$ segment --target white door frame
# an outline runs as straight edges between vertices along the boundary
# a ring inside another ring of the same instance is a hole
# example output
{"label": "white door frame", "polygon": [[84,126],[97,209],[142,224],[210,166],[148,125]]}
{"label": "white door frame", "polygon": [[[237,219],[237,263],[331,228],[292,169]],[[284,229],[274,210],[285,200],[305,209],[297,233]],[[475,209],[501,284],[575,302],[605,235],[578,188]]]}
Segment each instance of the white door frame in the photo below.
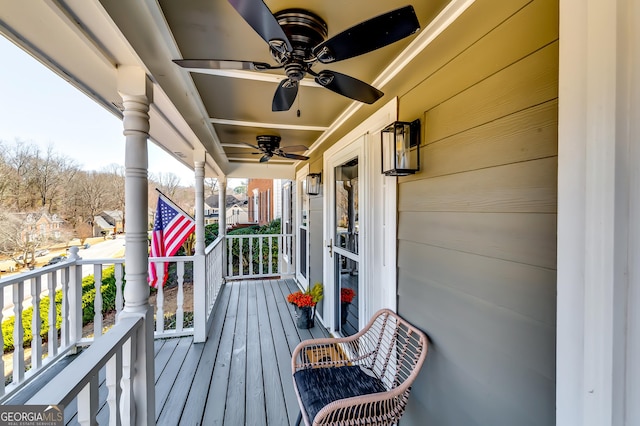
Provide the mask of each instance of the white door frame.
{"label": "white door frame", "polygon": [[[302,288],[307,289],[309,282],[309,250],[310,246],[309,239],[309,228],[308,224],[309,216],[309,198],[306,194],[305,181],[306,177],[309,173],[309,165],[307,164],[296,173],[295,197],[295,206],[294,210],[295,214],[294,222],[295,250],[294,258],[296,259],[295,264],[295,276],[298,283]],[[301,263],[299,229],[301,225],[302,215],[305,210],[307,214],[307,224],[306,228],[307,232],[306,245],[306,264],[305,276],[300,273],[300,267]]]}
{"label": "white door frame", "polygon": [[[339,154],[351,144],[363,138],[362,152],[359,156],[359,225],[360,229],[359,252],[360,259],[359,270],[359,289],[368,293],[365,297],[361,297],[359,319],[361,329],[377,309],[384,307],[396,310],[397,273],[396,269],[397,223],[396,178],[381,175],[380,152],[380,131],[386,126],[397,119],[397,98],[394,98],[324,152],[323,160],[323,182],[324,180],[323,219],[324,250],[323,255],[323,278],[325,293],[325,325],[332,331],[336,330],[335,298],[340,296],[334,293],[334,275],[333,258],[328,247],[334,232],[333,220],[334,172],[331,166]],[[362,283],[367,283],[367,289],[362,288]]]}

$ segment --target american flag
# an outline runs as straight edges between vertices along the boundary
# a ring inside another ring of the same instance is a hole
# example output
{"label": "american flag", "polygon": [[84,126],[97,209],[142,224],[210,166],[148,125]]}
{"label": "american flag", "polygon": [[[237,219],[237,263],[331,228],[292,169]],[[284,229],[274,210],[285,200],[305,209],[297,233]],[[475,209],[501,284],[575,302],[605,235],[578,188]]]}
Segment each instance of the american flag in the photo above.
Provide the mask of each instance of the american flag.
{"label": "american flag", "polygon": [[[195,221],[165,197],[159,194],[153,230],[151,240],[150,257],[164,257],[173,256],[178,250],[184,242],[195,229]],[[157,269],[161,265],[149,262],[149,285],[156,288],[158,283],[158,273]],[[164,267],[163,281],[162,285],[166,284],[168,267],[168,263],[163,263]]]}

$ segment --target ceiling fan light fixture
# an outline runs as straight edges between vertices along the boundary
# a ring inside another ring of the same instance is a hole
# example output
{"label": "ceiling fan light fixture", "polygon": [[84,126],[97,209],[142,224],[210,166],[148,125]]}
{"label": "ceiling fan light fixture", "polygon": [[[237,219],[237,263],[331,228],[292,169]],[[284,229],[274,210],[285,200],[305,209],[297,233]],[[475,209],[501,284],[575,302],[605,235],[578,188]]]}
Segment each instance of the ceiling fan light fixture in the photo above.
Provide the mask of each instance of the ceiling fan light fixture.
{"label": "ceiling fan light fixture", "polygon": [[327,46],[324,46],[316,55],[317,60],[321,62],[322,63],[330,63],[334,61],[335,61],[335,56]]}
{"label": "ceiling fan light fixture", "polygon": [[315,80],[319,84],[323,86],[326,86],[330,84],[334,79],[334,74],[326,72],[325,73],[324,71],[319,73]]}

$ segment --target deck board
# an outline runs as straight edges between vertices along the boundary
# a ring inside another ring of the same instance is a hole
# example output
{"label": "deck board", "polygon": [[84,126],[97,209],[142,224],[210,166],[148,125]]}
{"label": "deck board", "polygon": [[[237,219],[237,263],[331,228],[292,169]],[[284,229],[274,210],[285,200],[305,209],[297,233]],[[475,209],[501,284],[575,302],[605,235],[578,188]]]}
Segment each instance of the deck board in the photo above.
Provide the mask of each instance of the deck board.
{"label": "deck board", "polygon": [[266,425],[265,388],[263,377],[263,368],[261,354],[260,336],[256,285],[248,285],[247,324],[247,368],[246,372],[247,376],[246,383],[246,424],[259,426]]}
{"label": "deck board", "polygon": [[[238,281],[227,283],[220,293],[206,343],[194,343],[192,336],[154,340],[156,396],[156,423],[160,425],[273,425],[277,426],[293,424],[298,414],[298,407],[293,388],[290,368],[291,352],[301,339],[328,336],[327,332],[317,321],[315,327],[309,330],[296,329],[294,309],[286,301],[286,295],[298,289],[291,279]],[[104,368],[100,373],[100,379],[98,424],[107,424],[109,416]],[[77,425],[76,404],[74,400],[65,410],[65,422],[71,425]]]}

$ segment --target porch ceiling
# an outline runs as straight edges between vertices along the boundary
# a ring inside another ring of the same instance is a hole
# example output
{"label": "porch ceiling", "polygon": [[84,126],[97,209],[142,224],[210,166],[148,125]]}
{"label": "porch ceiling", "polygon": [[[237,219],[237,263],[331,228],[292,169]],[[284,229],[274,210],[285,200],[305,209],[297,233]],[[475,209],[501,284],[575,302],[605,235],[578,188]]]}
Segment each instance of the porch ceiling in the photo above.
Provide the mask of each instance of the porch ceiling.
{"label": "porch ceiling", "polygon": [[[173,63],[172,59],[230,59],[266,62],[275,65],[267,45],[226,0],[147,0],[136,2],[116,0],[52,0],[45,2],[20,2],[0,0],[0,31],[119,116],[115,76],[118,65],[137,65],[146,69],[156,86],[155,104],[152,110],[152,139],[172,155],[191,168],[196,154],[207,152],[207,176],[223,174],[232,177],[293,177],[295,163],[287,160],[260,164],[252,149],[242,146],[243,141],[254,144],[258,134],[274,134],[282,137],[281,146],[298,145],[312,146],[326,131],[331,131],[339,117],[356,102],[313,84],[302,86],[290,112],[271,112],[271,103],[276,87],[284,74],[276,69],[266,73],[248,72],[232,72],[223,76],[183,69]],[[388,0],[384,2],[365,0],[338,1],[334,0],[265,0],[272,12],[299,7],[313,12],[327,21],[329,37],[370,18],[407,4],[407,0]],[[414,39],[414,35],[396,43],[357,57],[327,65],[315,64],[314,71],[326,69],[346,74],[371,84]],[[446,7],[448,0],[418,0],[411,3],[423,29]],[[376,105],[384,105],[390,98],[385,95]]]}

